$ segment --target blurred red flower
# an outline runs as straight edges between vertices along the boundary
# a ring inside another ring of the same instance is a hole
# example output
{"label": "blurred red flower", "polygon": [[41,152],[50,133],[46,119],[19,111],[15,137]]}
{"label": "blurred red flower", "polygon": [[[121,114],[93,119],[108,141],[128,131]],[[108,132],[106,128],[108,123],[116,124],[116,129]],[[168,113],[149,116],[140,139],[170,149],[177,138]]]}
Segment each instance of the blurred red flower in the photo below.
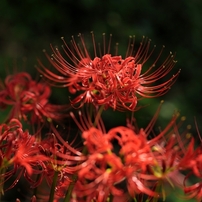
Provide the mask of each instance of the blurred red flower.
{"label": "blurred red flower", "polygon": [[22,176],[23,176],[30,182],[33,187],[37,186],[41,181],[40,176],[36,182],[31,176],[36,175],[43,176],[43,173],[46,172],[46,163],[50,158],[44,155],[40,151],[40,143],[36,140],[35,136],[30,135],[28,131],[23,131],[21,123],[17,119],[13,119],[7,124],[0,124],[0,156],[1,178],[1,185],[11,177],[17,175],[15,180],[12,185],[11,185],[6,189],[10,189],[14,187]]}
{"label": "blurred red flower", "polygon": [[22,119],[28,122],[35,123],[44,122],[45,118],[49,120],[54,120],[58,121],[63,119],[66,116],[64,112],[67,110],[69,105],[54,105],[49,103],[49,99],[51,92],[51,90],[49,86],[43,82],[38,82],[34,81],[28,73],[22,72],[16,74],[7,76],[5,80],[5,84],[1,86],[0,97],[0,105],[2,108],[9,105],[13,107],[12,108],[8,120],[15,118]]}

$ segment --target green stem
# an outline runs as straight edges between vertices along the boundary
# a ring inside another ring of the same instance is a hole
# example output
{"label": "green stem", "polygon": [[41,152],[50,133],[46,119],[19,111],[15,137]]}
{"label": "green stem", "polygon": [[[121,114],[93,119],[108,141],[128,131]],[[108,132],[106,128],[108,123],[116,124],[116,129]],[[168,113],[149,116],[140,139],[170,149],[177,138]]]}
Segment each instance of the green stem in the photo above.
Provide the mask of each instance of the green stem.
{"label": "green stem", "polygon": [[[39,187],[38,186],[34,188],[33,193],[34,196],[37,196],[37,192]],[[36,180],[37,182],[39,180],[41,176],[39,175],[37,175]]]}
{"label": "green stem", "polygon": [[[160,193],[162,190],[163,189],[161,180],[160,179],[156,187],[155,191],[156,193]],[[157,202],[159,199],[159,197],[154,197],[152,200],[152,202]],[[164,200],[163,199],[163,201],[164,201]]]}
{"label": "green stem", "polygon": [[69,187],[68,188],[66,195],[64,199],[64,202],[69,202],[71,198],[73,189],[74,187],[74,185],[77,179],[77,174],[76,174],[72,177],[72,181]]}
{"label": "green stem", "polygon": [[109,197],[109,202],[112,202],[113,200],[113,195],[111,193]]}
{"label": "green stem", "polygon": [[137,202],[137,199],[136,198],[132,199],[135,201],[133,202]]}
{"label": "green stem", "polygon": [[58,171],[55,171],[52,184],[51,187],[50,195],[49,198],[48,202],[53,202],[54,198],[55,190],[56,185],[58,176]]}

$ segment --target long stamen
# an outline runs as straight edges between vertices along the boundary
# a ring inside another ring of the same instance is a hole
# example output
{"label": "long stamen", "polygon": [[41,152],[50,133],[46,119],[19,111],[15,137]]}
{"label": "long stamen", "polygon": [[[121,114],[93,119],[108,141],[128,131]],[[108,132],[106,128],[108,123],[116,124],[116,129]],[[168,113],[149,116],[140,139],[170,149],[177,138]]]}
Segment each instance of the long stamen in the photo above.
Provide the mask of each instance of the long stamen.
{"label": "long stamen", "polygon": [[93,31],[91,31],[92,39],[93,44],[94,56],[97,57],[96,47],[95,38]]}
{"label": "long stamen", "polygon": [[103,55],[107,54],[106,53],[106,42],[105,33],[103,33]]}
{"label": "long stamen", "polygon": [[109,55],[110,51],[111,45],[112,34],[110,34],[110,36],[108,44],[108,48],[107,52]]}

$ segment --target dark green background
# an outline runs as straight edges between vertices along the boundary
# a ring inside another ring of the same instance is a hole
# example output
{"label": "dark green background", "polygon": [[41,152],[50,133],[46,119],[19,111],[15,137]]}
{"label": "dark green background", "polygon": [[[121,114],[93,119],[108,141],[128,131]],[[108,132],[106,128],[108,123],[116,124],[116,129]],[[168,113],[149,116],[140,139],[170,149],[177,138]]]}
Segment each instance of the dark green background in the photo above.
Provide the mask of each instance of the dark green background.
{"label": "dark green background", "polygon": [[[5,71],[12,72],[13,67],[17,65],[19,69],[23,66],[35,76],[35,72],[34,66],[38,57],[43,61],[45,57],[42,52],[44,48],[51,52],[49,47],[49,43],[61,45],[60,37],[63,35],[68,42],[72,36],[82,32],[85,36],[89,35],[90,31],[94,31],[96,37],[101,36],[104,31],[107,34],[113,33],[113,43],[119,42],[121,51],[124,52],[123,46],[127,47],[127,39],[129,35],[137,35],[140,41],[143,34],[152,39],[152,43],[160,47],[165,44],[167,53],[170,51],[177,53],[176,58],[178,62],[172,72],[174,73],[181,68],[181,73],[177,81],[168,93],[161,98],[141,102],[151,105],[139,111],[135,115],[140,125],[144,122],[147,124],[154,113],[161,99],[165,99],[165,103],[159,117],[160,124],[166,124],[175,109],[180,110],[181,114],[187,116],[186,124],[192,124],[194,129],[194,116],[196,117],[199,128],[202,131],[201,123],[202,119],[202,108],[201,104],[202,98],[202,69],[201,65],[202,49],[202,0],[167,0],[163,1],[157,0],[96,0],[82,0],[78,1],[72,0],[60,0],[56,1],[50,0],[0,0],[0,76],[2,80],[5,75]],[[114,115],[113,111],[104,113],[104,118],[107,119],[108,127],[121,124],[125,121],[125,115],[118,113]],[[54,95],[60,100],[68,100],[69,97],[57,91]]]}

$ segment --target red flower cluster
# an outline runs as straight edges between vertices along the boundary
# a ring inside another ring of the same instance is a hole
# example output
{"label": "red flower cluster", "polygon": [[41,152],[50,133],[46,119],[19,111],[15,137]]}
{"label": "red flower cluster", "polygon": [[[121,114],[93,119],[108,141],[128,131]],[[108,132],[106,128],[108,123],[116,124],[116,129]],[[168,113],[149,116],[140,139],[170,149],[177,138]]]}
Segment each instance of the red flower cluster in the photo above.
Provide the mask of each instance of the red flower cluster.
{"label": "red flower cluster", "polygon": [[[198,200],[196,201],[201,201],[202,199],[202,150],[201,145],[194,149],[194,140],[192,140],[186,154],[186,156],[184,156],[182,163],[181,161],[181,166],[185,168],[189,172],[184,181],[184,192],[188,197],[190,199],[194,198]],[[188,181],[194,176],[197,180],[197,182],[196,182],[191,185],[189,184],[192,184]]]}
{"label": "red flower cluster", "polygon": [[[78,162],[82,162],[85,158],[80,152],[73,148],[67,143],[62,139],[63,145],[60,144],[56,137],[59,135],[56,130],[54,130],[56,133],[48,136],[48,138],[41,140],[38,135],[30,135],[29,132],[22,129],[22,125],[18,119],[13,119],[7,124],[0,124],[0,180],[0,187],[3,187],[4,183],[8,181],[11,177],[16,176],[16,178],[10,186],[4,188],[4,192],[12,188],[17,184],[21,177],[25,177],[30,184],[32,189],[38,187],[45,180],[48,186],[52,185],[56,173],[60,179],[57,183],[55,193],[55,200],[59,200],[64,197],[64,193],[66,192],[68,187],[72,181],[71,176],[77,172],[77,166]],[[39,191],[37,196],[47,201],[47,196],[41,196]],[[32,201],[35,201],[36,196],[34,196]]]}
{"label": "red flower cluster", "polygon": [[[161,60],[164,46],[151,64],[146,65],[153,56],[156,47],[150,49],[150,40],[143,38],[139,48],[135,49],[134,37],[130,37],[128,48],[125,57],[118,55],[118,45],[114,55],[110,53],[111,41],[111,35],[108,44],[103,34],[103,47],[96,45],[94,36],[92,32],[94,56],[92,57],[83,36],[79,34],[80,43],[73,38],[69,46],[62,37],[64,44],[63,49],[65,57],[57,48],[52,47],[53,53],[51,57],[45,52],[48,59],[53,66],[55,70],[49,70],[39,61],[38,69],[47,82],[33,80],[28,73],[23,72],[7,76],[0,86],[0,110],[12,108],[4,123],[0,123],[0,200],[5,190],[11,189],[17,184],[21,177],[25,178],[33,191],[30,195],[32,202],[40,201],[57,202],[62,200],[70,202],[115,202],[136,201],[140,202],[144,200],[154,202],[161,198],[164,200],[168,194],[167,189],[178,187],[183,189],[188,198],[193,198],[202,201],[202,152],[201,145],[195,148],[195,138],[186,135],[186,131],[180,134],[178,130],[181,125],[177,120],[179,114],[175,113],[170,121],[164,129],[155,130],[154,126],[160,111],[161,105],[151,121],[146,128],[138,129],[132,120],[127,122],[127,126],[117,126],[106,131],[102,115],[103,109],[113,108],[115,110],[131,112],[139,108],[137,104],[140,98],[152,98],[165,94],[176,80],[179,72],[164,81],[164,79],[170,72],[175,64],[174,56],[171,52],[162,63]],[[68,87],[70,93],[75,93],[76,97],[71,100],[71,104],[63,105],[50,104],[51,85],[57,86]],[[82,108],[77,119],[73,112],[67,112],[71,107],[76,108]],[[35,134],[30,134],[29,130],[24,130],[24,123],[28,128],[30,123]],[[194,175],[199,181],[190,185],[189,178]],[[71,118],[69,124],[59,124],[67,117]],[[72,127],[72,118],[76,125],[76,135]],[[84,109],[84,103],[93,104]],[[81,134],[79,142],[75,139]],[[54,125],[53,119],[59,125]],[[149,67],[144,70],[145,65]],[[15,179],[11,182],[13,175]],[[21,198],[15,201],[20,202]]]}
{"label": "red flower cluster", "polygon": [[0,173],[1,181],[1,186],[11,177],[16,174],[18,175],[12,185],[10,185],[7,189],[13,188],[18,182],[22,175],[30,182],[33,187],[38,186],[42,179],[35,180],[30,177],[34,175],[42,176],[46,171],[46,162],[50,159],[40,152],[40,144],[34,136],[30,135],[28,131],[23,131],[21,123],[17,119],[13,119],[7,124],[0,124],[0,159],[1,175]]}
{"label": "red flower cluster", "polygon": [[[105,43],[105,34],[104,37],[103,52],[99,49],[100,53],[98,58],[97,54],[95,40],[92,33],[95,58],[91,57],[83,38],[80,33],[79,37],[81,42],[80,46],[72,37],[71,45],[67,45],[63,38],[62,39],[65,45],[63,49],[67,59],[65,59],[57,48],[55,50],[52,46],[53,53],[51,57],[45,52],[48,59],[59,73],[57,74],[47,69],[39,60],[40,67],[37,68],[42,75],[55,85],[60,85],[63,87],[69,87],[69,92],[74,93],[79,92],[79,95],[74,99],[71,102],[74,107],[82,107],[84,103],[92,103],[95,105],[104,105],[106,108],[111,107],[115,110],[127,110],[134,111],[136,108],[138,100],[143,97],[150,98],[160,96],[166,93],[174,82],[179,73],[179,72],[166,81],[160,83],[155,85],[154,83],[166,76],[172,69],[176,62],[172,53],[162,63],[158,62],[163,51],[163,47],[162,49],[157,57],[148,69],[143,73],[142,68],[151,56],[155,49],[150,50],[150,41],[144,37],[136,53],[134,47],[134,38],[130,38],[128,49],[125,58],[118,55],[117,50],[115,55],[110,54],[110,42],[108,46],[108,51],[104,50],[107,45]],[[154,69],[156,65],[160,66],[156,69]]]}
{"label": "red flower cluster", "polygon": [[68,105],[63,106],[55,105],[49,103],[49,99],[51,92],[50,87],[46,84],[42,82],[38,82],[34,81],[28,73],[23,72],[16,74],[7,76],[5,80],[5,84],[2,84],[0,94],[0,105],[2,109],[9,105],[13,107],[7,120],[14,118],[22,119],[29,122],[33,124],[41,122],[44,122],[45,118],[49,120],[54,120],[58,121],[64,119],[65,115],[64,116],[64,111],[68,109]]}
{"label": "red flower cluster", "polygon": [[[130,128],[121,126],[113,128],[106,133],[99,129],[92,126],[89,130],[84,130],[82,134],[83,140],[88,152],[86,160],[79,166],[78,179],[75,185],[74,193],[78,201],[85,196],[86,201],[95,201],[102,202],[107,201],[111,194],[114,198],[119,198],[119,201],[126,201],[132,198],[141,199],[145,194],[150,198],[166,197],[166,193],[163,191],[166,184],[170,184],[173,186],[183,186],[183,181],[185,178],[180,172],[180,170],[185,170],[187,166],[182,164],[187,155],[189,155],[189,151],[185,151],[186,145],[179,139],[176,124],[178,113],[172,119],[165,129],[153,138],[148,140],[151,131],[156,117],[153,119],[146,129],[141,129],[137,133]],[[188,147],[193,146],[193,141],[191,141]],[[159,186],[161,187],[162,191],[157,191]],[[87,121],[79,121],[85,123]],[[79,127],[82,128],[81,124]]]}

